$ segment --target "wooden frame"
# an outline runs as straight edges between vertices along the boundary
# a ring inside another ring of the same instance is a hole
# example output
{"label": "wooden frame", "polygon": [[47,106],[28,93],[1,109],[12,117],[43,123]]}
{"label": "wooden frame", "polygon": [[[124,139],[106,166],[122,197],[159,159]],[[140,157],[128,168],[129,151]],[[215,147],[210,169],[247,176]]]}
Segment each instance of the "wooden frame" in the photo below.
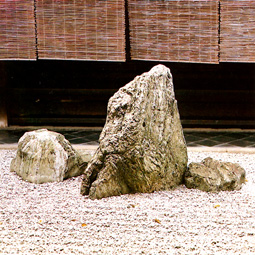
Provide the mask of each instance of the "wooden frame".
{"label": "wooden frame", "polygon": [[6,84],[4,73],[4,63],[2,62],[0,62],[0,72],[2,75],[0,77],[0,128],[3,127],[7,127],[8,125],[8,120],[5,101],[6,96],[5,89],[5,82]]}

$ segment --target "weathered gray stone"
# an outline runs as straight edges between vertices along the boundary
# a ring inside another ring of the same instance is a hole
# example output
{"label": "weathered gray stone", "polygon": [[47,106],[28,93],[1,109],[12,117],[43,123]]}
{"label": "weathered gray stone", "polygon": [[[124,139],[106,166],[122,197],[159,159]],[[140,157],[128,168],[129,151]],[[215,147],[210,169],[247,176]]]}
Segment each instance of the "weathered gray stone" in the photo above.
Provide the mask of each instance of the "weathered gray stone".
{"label": "weathered gray stone", "polygon": [[19,141],[16,157],[11,161],[11,171],[14,171],[25,180],[33,183],[58,182],[71,177],[77,176],[82,174],[84,170],[81,157],[66,139],[61,134],[43,129],[25,133]]}
{"label": "weathered gray stone", "polygon": [[97,148],[94,148],[90,149],[86,148],[84,149],[76,149],[76,150],[79,154],[82,160],[82,164],[84,168],[85,166],[84,171],[86,167],[92,158],[95,153],[95,152]]}
{"label": "weathered gray stone", "polygon": [[189,188],[194,188],[209,192],[216,192],[222,190],[224,191],[229,190],[237,190],[241,189],[242,185],[245,181],[245,171],[239,164],[227,162],[218,161],[209,157],[205,159],[200,163],[190,163],[187,170],[185,174],[185,185]]}
{"label": "weathered gray stone", "polygon": [[161,190],[168,190],[177,186],[183,181],[183,176],[187,166],[187,150],[174,93],[172,77],[169,69],[162,65],[157,65],[148,72],[136,77],[134,80],[122,88],[109,100],[108,107],[108,111],[106,123],[100,137],[100,145],[88,166],[85,172],[81,188],[81,193],[93,199],[99,199],[105,197],[129,193],[142,192],[151,192]]}

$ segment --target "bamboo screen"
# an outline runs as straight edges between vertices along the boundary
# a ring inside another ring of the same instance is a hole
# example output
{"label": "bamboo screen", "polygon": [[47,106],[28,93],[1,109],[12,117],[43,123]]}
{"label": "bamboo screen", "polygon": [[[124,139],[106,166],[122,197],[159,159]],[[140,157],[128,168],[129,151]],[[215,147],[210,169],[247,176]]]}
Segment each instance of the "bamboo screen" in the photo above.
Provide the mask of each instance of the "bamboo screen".
{"label": "bamboo screen", "polygon": [[156,60],[180,62],[191,62],[218,63],[218,38],[219,16],[218,12],[219,4],[219,0],[174,0],[128,0],[129,12],[131,52],[131,58],[141,60]]}
{"label": "bamboo screen", "polygon": [[42,59],[57,59],[94,60],[125,61],[125,7],[124,0],[41,0],[37,0],[36,6],[38,39],[38,56]]}
{"label": "bamboo screen", "polygon": [[255,62],[255,1],[253,0],[249,1],[245,0],[221,0],[221,24],[220,61],[225,62]]}
{"label": "bamboo screen", "polygon": [[35,31],[34,6],[34,0],[26,0],[22,1],[16,0],[0,0],[0,59],[4,60],[7,59],[26,59],[31,60],[36,58]]}

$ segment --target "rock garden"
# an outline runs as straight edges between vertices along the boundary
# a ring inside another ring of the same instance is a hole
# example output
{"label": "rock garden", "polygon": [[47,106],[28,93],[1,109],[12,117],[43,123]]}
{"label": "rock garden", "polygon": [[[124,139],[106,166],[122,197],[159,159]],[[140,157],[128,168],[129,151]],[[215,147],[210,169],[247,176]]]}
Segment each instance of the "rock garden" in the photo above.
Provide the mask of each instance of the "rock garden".
{"label": "rock garden", "polygon": [[77,151],[61,134],[43,129],[26,133],[19,142],[17,151],[0,151],[1,170],[0,175],[0,192],[2,196],[0,210],[0,249],[6,254],[12,253],[21,254],[112,254],[255,254],[255,188],[254,154],[230,154],[222,153],[188,152],[184,137],[174,91],[173,80],[170,70],[162,65],[157,65],[148,72],[139,76],[122,88],[109,100],[106,122],[99,139],[99,146],[93,154]]}

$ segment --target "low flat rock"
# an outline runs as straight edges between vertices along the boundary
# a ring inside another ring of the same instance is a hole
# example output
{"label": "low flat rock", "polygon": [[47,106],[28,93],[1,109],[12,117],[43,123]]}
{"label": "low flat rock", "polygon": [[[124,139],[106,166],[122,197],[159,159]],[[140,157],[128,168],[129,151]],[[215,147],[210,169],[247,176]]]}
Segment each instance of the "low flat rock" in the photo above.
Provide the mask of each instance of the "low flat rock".
{"label": "low flat rock", "polygon": [[237,190],[241,189],[242,185],[245,181],[245,171],[239,164],[235,163],[228,162],[224,162],[217,160],[213,159],[209,157],[204,159],[201,163],[193,163],[195,162],[190,163],[187,170],[185,174],[185,183],[186,187],[191,188],[199,189],[203,191],[212,192],[231,190]]}
{"label": "low flat rock", "polygon": [[35,131],[27,132],[20,138],[17,151],[16,156],[11,163],[10,169],[15,172],[25,180],[34,183],[59,182],[71,177],[77,176],[82,174],[84,170],[82,158],[72,146],[69,141],[66,140],[64,136],[58,133],[50,131],[46,129],[41,129]]}
{"label": "low flat rock", "polygon": [[81,194],[86,195],[93,199],[97,199],[105,197],[129,193],[144,192],[152,192],[160,190],[168,190],[174,188],[182,182],[184,173],[187,167],[187,149],[180,120],[177,104],[174,93],[172,77],[169,69],[162,65],[157,65],[148,72],[138,76],[128,84],[120,89],[109,101],[106,123],[100,136],[98,149],[86,168],[81,188]]}

